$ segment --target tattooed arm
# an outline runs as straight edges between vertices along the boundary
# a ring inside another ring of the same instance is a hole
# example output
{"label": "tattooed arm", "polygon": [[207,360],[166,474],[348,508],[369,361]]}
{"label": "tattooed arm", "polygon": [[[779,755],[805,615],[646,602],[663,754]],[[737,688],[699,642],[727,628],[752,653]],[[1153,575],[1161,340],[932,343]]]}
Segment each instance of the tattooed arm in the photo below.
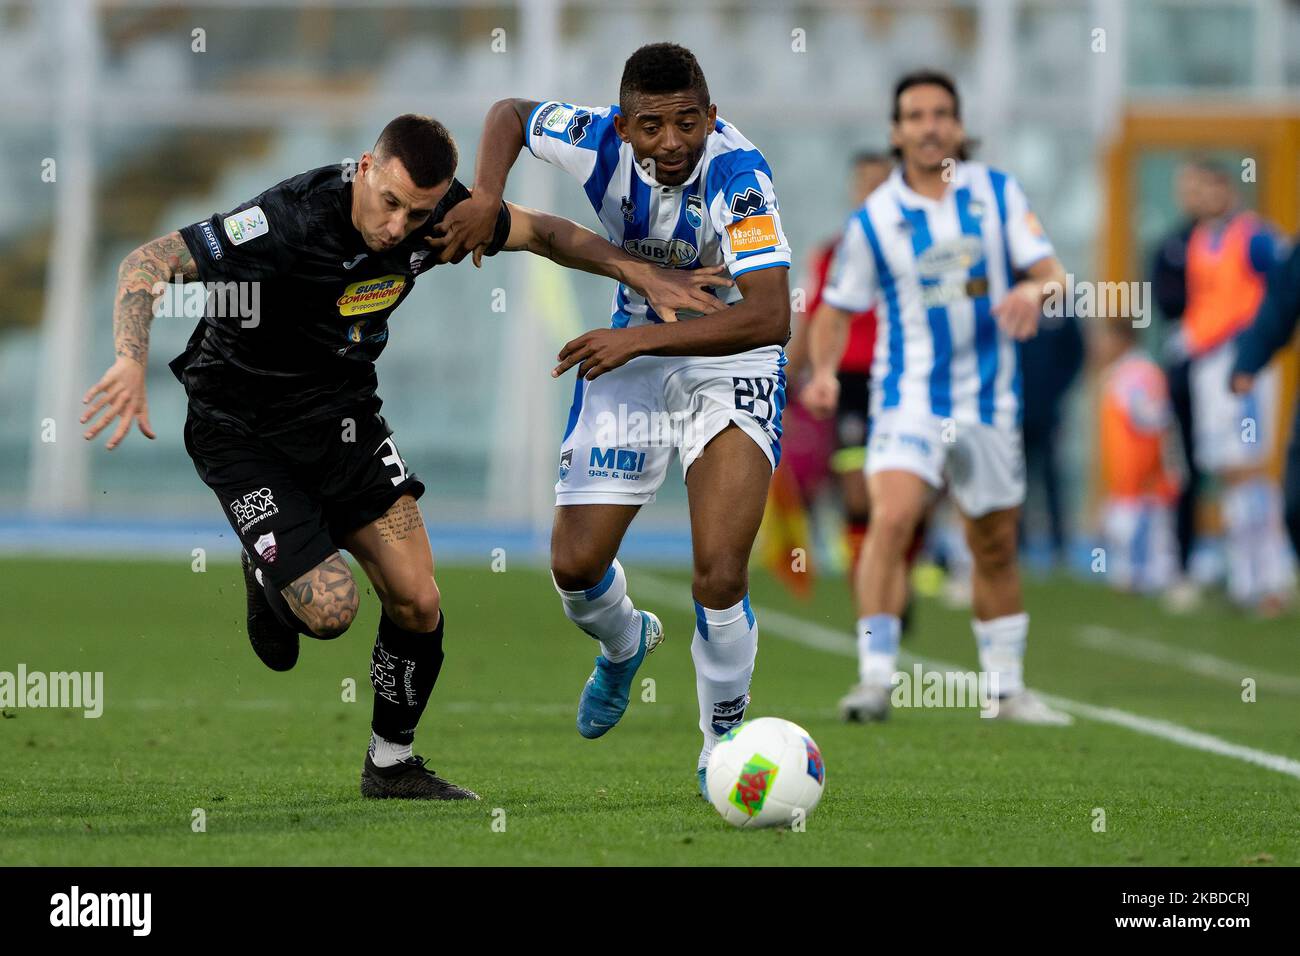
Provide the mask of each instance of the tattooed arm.
{"label": "tattooed arm", "polygon": [[114,449],[129,432],[132,422],[136,421],[142,433],[150,439],[156,438],[149,422],[145,378],[154,301],[159,285],[178,277],[193,279],[198,277],[197,267],[188,248],[177,231],[142,245],[128,255],[121,264],[114,313],[114,340],[117,359],[104,375],[83,397],[83,405],[97,399],[82,415],[80,420],[83,425],[107,408],[83,435],[89,441],[116,419],[121,420],[107,443],[107,449]]}

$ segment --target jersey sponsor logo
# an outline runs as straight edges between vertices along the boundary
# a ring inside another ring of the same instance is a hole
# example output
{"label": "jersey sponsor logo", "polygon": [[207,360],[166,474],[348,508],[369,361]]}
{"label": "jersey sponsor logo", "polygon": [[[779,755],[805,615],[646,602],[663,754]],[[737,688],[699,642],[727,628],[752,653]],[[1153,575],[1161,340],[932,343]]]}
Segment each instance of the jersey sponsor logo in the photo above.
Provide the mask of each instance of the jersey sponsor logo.
{"label": "jersey sponsor logo", "polygon": [[611,447],[592,447],[590,455],[588,477],[607,477],[635,481],[640,480],[645,463],[646,453],[630,449]]}
{"label": "jersey sponsor logo", "polygon": [[402,275],[394,274],[363,280],[349,284],[337,301],[340,315],[348,316],[379,311],[392,307],[400,297],[404,289],[406,280]]}
{"label": "jersey sponsor logo", "polygon": [[731,201],[730,208],[733,214],[739,219],[743,219],[763,210],[767,205],[767,200],[763,193],[752,187],[748,187],[743,193],[736,194]]}
{"label": "jersey sponsor logo", "polygon": [[778,245],[779,241],[774,217],[770,214],[752,215],[731,224],[727,228],[733,253],[737,254],[770,248]]}
{"label": "jersey sponsor logo", "polygon": [[269,564],[275,562],[278,552],[276,540],[273,532],[269,532],[260,536],[254,543],[254,549],[261,559]]}
{"label": "jersey sponsor logo", "polygon": [[966,271],[977,265],[983,258],[983,245],[979,236],[965,236],[954,240],[936,243],[925,250],[916,260],[916,267],[919,276],[923,278],[937,278],[954,271]]}
{"label": "jersey sponsor logo", "polygon": [[688,223],[692,228],[698,229],[702,226],[703,220],[703,207],[702,198],[698,195],[693,194],[686,197],[685,217]]}
{"label": "jersey sponsor logo", "polygon": [[231,503],[230,508],[239,524],[239,530],[241,534],[266,517],[278,514],[278,508],[275,503],[271,489],[264,487],[247,494]]}
{"label": "jersey sponsor logo", "polygon": [[627,239],[624,243],[624,248],[628,253],[657,264],[675,267],[689,264],[697,258],[698,253],[696,247],[686,240],[675,238],[668,240],[657,238],[644,238],[642,239]]}
{"label": "jersey sponsor logo", "polygon": [[222,248],[213,228],[208,221],[203,221],[197,225],[204,239],[212,259],[217,262],[223,258],[223,253]]}
{"label": "jersey sponsor logo", "polygon": [[233,214],[223,220],[223,228],[233,244],[238,245],[256,238],[269,232],[269,224],[260,206],[256,205]]}

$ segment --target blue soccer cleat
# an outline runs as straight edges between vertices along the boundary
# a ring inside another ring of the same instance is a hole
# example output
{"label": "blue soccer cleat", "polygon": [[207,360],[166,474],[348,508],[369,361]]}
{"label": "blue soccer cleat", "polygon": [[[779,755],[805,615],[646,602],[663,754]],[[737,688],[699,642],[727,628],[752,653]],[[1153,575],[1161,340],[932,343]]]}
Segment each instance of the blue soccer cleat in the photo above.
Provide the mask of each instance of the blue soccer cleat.
{"label": "blue soccer cleat", "polygon": [[698,784],[700,795],[706,802],[710,802],[706,779],[706,767],[699,767],[697,771]]}
{"label": "blue soccer cleat", "polygon": [[627,709],[631,685],[635,674],[645,657],[654,651],[664,639],[662,624],[653,613],[640,611],[642,617],[640,643],[637,653],[627,660],[619,663],[611,663],[602,655],[595,659],[596,666],[588,679],[580,697],[577,719],[578,732],[585,738],[592,739],[600,737],[617,724]]}

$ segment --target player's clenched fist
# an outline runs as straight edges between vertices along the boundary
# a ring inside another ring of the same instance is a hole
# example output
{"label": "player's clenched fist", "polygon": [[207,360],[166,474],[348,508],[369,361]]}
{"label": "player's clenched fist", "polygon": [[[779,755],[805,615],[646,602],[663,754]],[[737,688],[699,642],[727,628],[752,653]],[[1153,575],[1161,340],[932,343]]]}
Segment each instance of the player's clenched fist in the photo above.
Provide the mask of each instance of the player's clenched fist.
{"label": "player's clenched fist", "polygon": [[634,329],[599,329],[584,334],[570,341],[563,347],[558,356],[559,363],[552,372],[553,377],[558,377],[577,364],[579,376],[588,380],[593,380],[606,372],[614,370],[640,354],[640,338]]}
{"label": "player's clenched fist", "polygon": [[813,416],[820,419],[829,416],[834,412],[838,404],[840,386],[837,378],[833,375],[815,375],[800,392],[800,400]]}
{"label": "player's clenched fist", "polygon": [[111,450],[119,444],[129,431],[133,421],[137,422],[141,432],[152,441],[156,436],[149,422],[144,365],[124,356],[119,356],[98,382],[83,395],[83,405],[91,405],[80,417],[80,423],[85,424],[95,419],[83,435],[86,440],[92,440],[116,419],[120,421],[107,443],[107,448]]}

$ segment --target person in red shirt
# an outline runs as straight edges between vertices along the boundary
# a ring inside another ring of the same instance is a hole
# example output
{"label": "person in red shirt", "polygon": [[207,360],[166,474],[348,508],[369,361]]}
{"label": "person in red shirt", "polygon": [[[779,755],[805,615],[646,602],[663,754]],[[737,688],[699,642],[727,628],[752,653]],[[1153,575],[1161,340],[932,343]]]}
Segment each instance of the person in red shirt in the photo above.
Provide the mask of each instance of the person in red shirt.
{"label": "person in red shirt", "polygon": [[[840,398],[833,422],[830,465],[837,477],[845,513],[845,528],[851,568],[855,566],[866,534],[870,513],[870,507],[864,470],[869,414],[869,383],[876,336],[876,315],[873,308],[855,315],[850,326],[849,341],[839,368]],[[815,248],[808,262],[805,274],[798,286],[806,294],[805,307],[796,311],[793,335],[786,348],[788,363],[787,372],[793,382],[807,365],[808,321],[819,305],[838,241],[838,237]],[[888,153],[862,151],[853,156],[850,186],[852,209],[860,207],[868,195],[888,178],[894,162]]]}

